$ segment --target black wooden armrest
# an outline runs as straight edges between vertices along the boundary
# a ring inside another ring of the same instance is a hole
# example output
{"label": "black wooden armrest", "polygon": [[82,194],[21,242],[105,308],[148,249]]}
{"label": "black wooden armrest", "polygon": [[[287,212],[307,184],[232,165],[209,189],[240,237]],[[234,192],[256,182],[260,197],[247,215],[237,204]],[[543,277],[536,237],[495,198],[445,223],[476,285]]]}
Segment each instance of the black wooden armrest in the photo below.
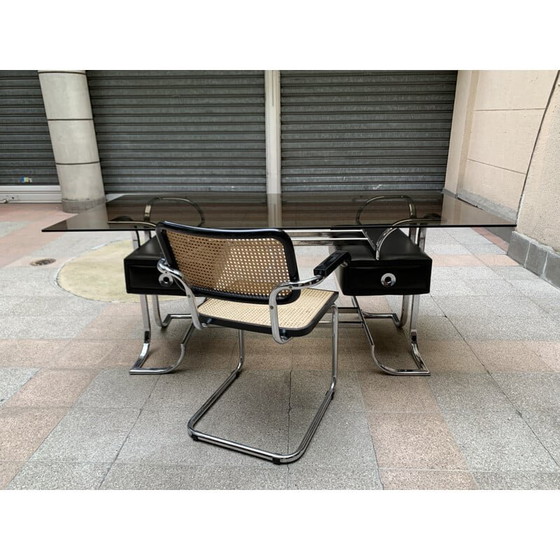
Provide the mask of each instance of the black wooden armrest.
{"label": "black wooden armrest", "polygon": [[349,263],[351,259],[349,251],[335,251],[328,256],[325,260],[315,267],[313,272],[317,276],[324,278],[331,274],[337,267],[345,263]]}

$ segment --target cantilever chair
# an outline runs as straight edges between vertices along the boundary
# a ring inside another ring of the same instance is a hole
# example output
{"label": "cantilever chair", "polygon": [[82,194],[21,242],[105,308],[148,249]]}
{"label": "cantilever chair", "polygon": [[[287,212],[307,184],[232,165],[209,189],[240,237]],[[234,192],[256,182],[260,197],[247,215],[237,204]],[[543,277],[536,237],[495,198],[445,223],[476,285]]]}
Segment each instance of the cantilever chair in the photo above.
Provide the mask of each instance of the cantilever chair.
{"label": "cantilever chair", "polygon": [[[278,229],[233,230],[208,229],[161,221],[155,230],[164,256],[158,263],[161,283],[169,285],[174,283],[181,287],[186,296],[194,327],[200,329],[213,325],[236,329],[238,333],[239,357],[238,364],[228,377],[193,416],[188,423],[188,433],[194,440],[208,443],[277,463],[288,463],[298,460],[307,448],[334,394],[337,374],[337,349],[338,311],[335,304],[338,292],[313,288],[338,267],[349,260],[348,252],[339,251],[332,254],[314,269],[314,277],[300,281],[292,241],[286,233]],[[274,453],[196,430],[197,424],[239,376],[244,362],[244,331],[270,334],[277,343],[283,344],[292,338],[309,334],[330,309],[332,313],[332,368],[330,385],[318,410],[297,449],[290,453]],[[201,297],[207,298],[199,304]]]}

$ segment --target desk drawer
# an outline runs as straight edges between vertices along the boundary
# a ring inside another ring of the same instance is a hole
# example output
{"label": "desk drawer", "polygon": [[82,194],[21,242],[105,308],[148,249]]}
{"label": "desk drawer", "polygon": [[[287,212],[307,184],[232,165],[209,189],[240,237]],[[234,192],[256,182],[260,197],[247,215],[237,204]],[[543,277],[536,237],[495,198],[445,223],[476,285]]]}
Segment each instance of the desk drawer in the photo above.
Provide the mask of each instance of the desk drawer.
{"label": "desk drawer", "polygon": [[[398,230],[389,235],[383,244],[379,261],[375,258],[375,254],[369,243],[350,244],[344,242],[344,237],[340,236],[340,241],[336,241],[333,249],[349,251],[352,260],[348,265],[337,269],[336,274],[341,291],[346,295],[366,296],[381,295],[412,295],[429,293],[431,280],[432,262],[431,258],[416,245],[402,231]],[[366,228],[363,233],[375,243],[384,230],[380,228]]]}
{"label": "desk drawer", "polygon": [[430,289],[431,267],[431,259],[425,262],[408,262],[404,259],[395,259],[390,261],[383,260],[379,261],[372,261],[366,265],[357,265],[337,268],[336,272],[337,278],[341,291],[346,295],[366,296],[370,295],[411,295],[429,293]]}
{"label": "desk drawer", "polygon": [[157,238],[154,237],[134,251],[124,259],[124,265],[126,288],[128,293],[155,295],[173,295],[184,296],[184,291],[176,285],[168,287],[162,286],[158,281],[160,274],[157,268],[157,263],[163,257]]}

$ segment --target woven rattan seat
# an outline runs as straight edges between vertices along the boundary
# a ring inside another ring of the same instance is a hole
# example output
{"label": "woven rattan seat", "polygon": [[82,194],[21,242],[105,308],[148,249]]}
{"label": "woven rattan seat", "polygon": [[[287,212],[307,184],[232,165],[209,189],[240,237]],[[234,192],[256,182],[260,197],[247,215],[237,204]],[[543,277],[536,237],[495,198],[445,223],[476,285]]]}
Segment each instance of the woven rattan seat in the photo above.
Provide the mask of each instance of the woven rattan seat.
{"label": "woven rattan seat", "polygon": [[[157,266],[161,274],[159,281],[165,286],[177,285],[183,290],[188,302],[192,323],[181,343],[181,355],[177,365],[182,359],[192,328],[200,329],[211,326],[233,328],[238,331],[239,351],[238,365],[188,422],[188,433],[194,439],[278,463],[292,462],[300,458],[307,448],[334,394],[337,371],[337,347],[338,311],[336,306],[337,292],[313,288],[340,265],[345,264],[349,259],[348,253],[340,251],[331,255],[316,267],[312,278],[300,281],[293,244],[285,232],[275,229],[251,230],[221,230],[187,226],[162,221],[155,230],[163,255]],[[297,449],[290,453],[276,453],[256,448],[196,430],[196,425],[218,400],[240,374],[244,360],[244,330],[270,334],[277,343],[284,344],[294,337],[303,336],[312,331],[329,310],[332,314],[333,343],[331,381],[318,411]]]}
{"label": "woven rattan seat", "polygon": [[[279,327],[282,332],[286,332],[293,336],[301,336],[308,333],[317,323],[324,313],[330,307],[337,296],[336,292],[316,289],[303,289],[296,302],[283,305],[278,307]],[[198,307],[202,320],[225,326],[235,323],[245,323],[245,329],[257,332],[271,332],[271,319],[268,307],[257,304],[233,302],[210,298]]]}

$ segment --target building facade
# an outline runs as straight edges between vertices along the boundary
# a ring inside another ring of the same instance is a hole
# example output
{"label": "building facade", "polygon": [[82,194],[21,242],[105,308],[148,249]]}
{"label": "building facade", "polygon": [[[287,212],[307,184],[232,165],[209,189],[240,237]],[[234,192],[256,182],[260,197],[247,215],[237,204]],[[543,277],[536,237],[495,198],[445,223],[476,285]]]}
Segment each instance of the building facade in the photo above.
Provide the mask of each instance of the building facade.
{"label": "building facade", "polygon": [[558,182],[560,159],[560,87],[558,71],[96,71],[0,71],[0,200],[62,200],[70,212],[96,205],[104,196],[126,192],[201,190],[279,191],[325,189],[443,189],[519,224],[510,239],[510,257],[560,287],[560,202]]}

